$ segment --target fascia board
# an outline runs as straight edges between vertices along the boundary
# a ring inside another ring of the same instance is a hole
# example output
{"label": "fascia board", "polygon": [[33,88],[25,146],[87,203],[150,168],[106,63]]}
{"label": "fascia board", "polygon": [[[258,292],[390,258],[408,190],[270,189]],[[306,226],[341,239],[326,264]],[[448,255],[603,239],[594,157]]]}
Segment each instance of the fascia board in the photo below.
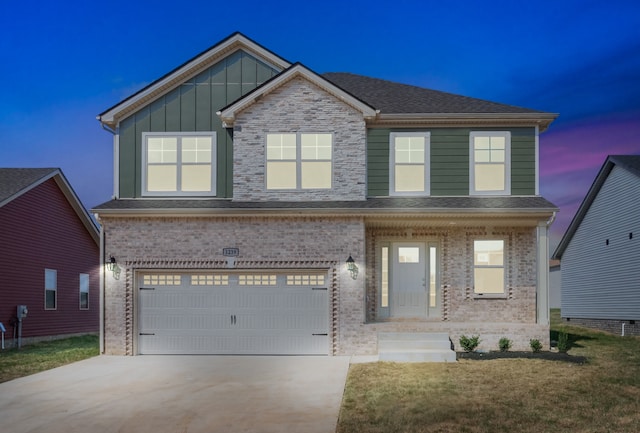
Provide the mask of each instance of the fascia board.
{"label": "fascia board", "polygon": [[383,125],[388,123],[395,124],[410,124],[457,125],[461,124],[478,126],[499,124],[529,126],[539,126],[541,132],[547,129],[552,122],[558,117],[558,114],[552,113],[380,113],[373,121],[371,126],[376,124]]}
{"label": "fascia board", "polygon": [[377,114],[377,110],[356,98],[333,84],[307,68],[301,64],[295,64],[295,65],[265,83],[264,84],[240,99],[226,107],[217,113],[227,127],[231,127],[234,123],[236,114],[258,101],[263,97],[297,77],[301,77],[323,89],[338,99],[361,112],[366,119],[371,119],[375,118]]}
{"label": "fascia board", "polygon": [[287,69],[291,64],[243,35],[238,33],[230,37],[172,71],[106,111],[97,116],[97,120],[113,127],[118,121],[120,113],[125,112],[133,106],[137,106],[142,102],[149,102],[167,93],[183,82],[194,76],[223,57],[236,51],[242,49],[254,54],[266,63],[278,69]]}

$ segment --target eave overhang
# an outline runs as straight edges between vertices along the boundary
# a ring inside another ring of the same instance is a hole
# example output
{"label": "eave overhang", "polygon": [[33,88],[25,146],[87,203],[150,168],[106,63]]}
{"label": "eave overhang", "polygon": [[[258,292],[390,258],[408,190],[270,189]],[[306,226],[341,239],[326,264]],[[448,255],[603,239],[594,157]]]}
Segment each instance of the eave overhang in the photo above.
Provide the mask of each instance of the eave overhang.
{"label": "eave overhang", "polygon": [[365,120],[374,120],[378,113],[375,109],[359,99],[335,85],[298,62],[288,69],[266,82],[243,97],[216,113],[221,118],[224,127],[229,128],[233,127],[237,114],[257,102],[270,93],[279,88],[285,85],[295,78],[302,78],[312,83],[341,101],[362,113]]}
{"label": "eave overhang", "polygon": [[141,90],[95,117],[104,125],[112,129],[116,127],[119,121],[182,84],[225,57],[239,50],[243,50],[253,55],[257,58],[276,69],[281,70],[288,68],[290,63],[240,33],[234,33],[226,39],[198,55]]}
{"label": "eave overhang", "polygon": [[396,114],[392,113],[379,113],[377,117],[373,119],[369,119],[367,123],[368,127],[383,127],[394,126],[413,127],[436,126],[453,127],[457,126],[478,127],[502,127],[506,126],[517,127],[538,127],[540,132],[544,132],[558,116],[558,114],[552,113],[400,113]]}

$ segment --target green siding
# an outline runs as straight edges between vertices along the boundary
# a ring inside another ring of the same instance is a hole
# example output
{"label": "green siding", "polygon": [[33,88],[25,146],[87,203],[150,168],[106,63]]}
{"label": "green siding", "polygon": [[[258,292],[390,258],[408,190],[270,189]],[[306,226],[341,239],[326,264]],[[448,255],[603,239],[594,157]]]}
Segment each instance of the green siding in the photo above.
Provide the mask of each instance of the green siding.
{"label": "green siding", "polygon": [[[368,154],[367,158],[368,182],[368,196],[389,196],[389,137],[391,132],[414,131],[430,131],[431,187],[431,195],[436,196],[469,195],[469,137],[471,131],[490,130],[499,130],[496,128],[437,128],[433,129],[368,129]],[[535,128],[510,128],[505,130],[511,131],[511,185],[512,195],[535,195]]]}
{"label": "green siding", "polygon": [[174,132],[215,131],[217,147],[217,197],[232,197],[232,169],[233,163],[232,132],[224,128],[216,112],[254,89],[279,72],[243,51],[237,51],[151,103],[120,122],[119,130],[120,154],[120,198],[141,197],[142,155],[142,132]]}

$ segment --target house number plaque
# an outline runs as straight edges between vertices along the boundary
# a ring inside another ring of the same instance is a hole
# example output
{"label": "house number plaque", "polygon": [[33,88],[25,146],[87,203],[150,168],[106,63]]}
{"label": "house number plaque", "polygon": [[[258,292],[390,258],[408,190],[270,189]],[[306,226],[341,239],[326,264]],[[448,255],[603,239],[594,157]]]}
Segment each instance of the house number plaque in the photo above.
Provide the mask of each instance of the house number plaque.
{"label": "house number plaque", "polygon": [[223,248],[223,255],[226,257],[237,257],[239,254],[239,248]]}

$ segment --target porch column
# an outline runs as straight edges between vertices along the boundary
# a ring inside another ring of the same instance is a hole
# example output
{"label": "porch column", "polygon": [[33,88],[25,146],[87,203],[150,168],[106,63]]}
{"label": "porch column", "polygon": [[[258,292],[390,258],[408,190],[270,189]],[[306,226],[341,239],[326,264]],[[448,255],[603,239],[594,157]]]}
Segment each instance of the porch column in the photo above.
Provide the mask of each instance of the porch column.
{"label": "porch column", "polygon": [[549,325],[549,251],[548,226],[546,222],[539,222],[537,230],[537,297],[537,323],[547,325]]}

